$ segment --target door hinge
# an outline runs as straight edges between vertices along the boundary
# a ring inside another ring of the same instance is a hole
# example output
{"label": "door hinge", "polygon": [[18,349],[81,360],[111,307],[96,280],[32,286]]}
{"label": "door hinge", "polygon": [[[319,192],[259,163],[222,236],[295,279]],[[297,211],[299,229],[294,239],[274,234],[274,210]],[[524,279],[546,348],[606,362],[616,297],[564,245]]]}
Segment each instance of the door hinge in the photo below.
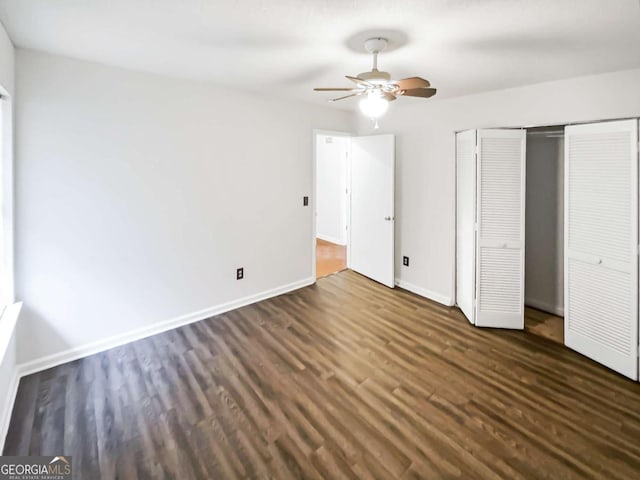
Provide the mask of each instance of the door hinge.
{"label": "door hinge", "polygon": [[478,229],[478,223],[476,223],[478,222],[474,223],[474,231],[476,231],[477,233]]}
{"label": "door hinge", "polygon": [[479,146],[477,143],[475,146],[475,155],[478,155],[479,153]]}

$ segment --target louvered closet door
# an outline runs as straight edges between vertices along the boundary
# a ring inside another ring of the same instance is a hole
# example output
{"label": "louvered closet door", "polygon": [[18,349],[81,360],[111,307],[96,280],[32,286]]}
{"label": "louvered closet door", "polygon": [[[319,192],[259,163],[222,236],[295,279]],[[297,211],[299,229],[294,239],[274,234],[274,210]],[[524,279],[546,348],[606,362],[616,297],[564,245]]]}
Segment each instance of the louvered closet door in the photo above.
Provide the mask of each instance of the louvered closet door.
{"label": "louvered closet door", "polygon": [[638,261],[637,256],[638,234],[638,125],[636,120],[630,120],[565,127],[565,342],[567,346],[633,379],[638,378]]}
{"label": "louvered closet door", "polygon": [[476,293],[476,326],[519,329],[524,328],[524,214],[525,192],[525,156],[526,134],[524,130],[493,129],[489,130],[478,130],[477,214]]}
{"label": "louvered closet door", "polygon": [[475,323],[474,299],[475,295],[475,226],[476,204],[476,130],[456,133],[456,163],[457,179],[456,190],[457,194],[456,235],[456,303],[470,322]]}

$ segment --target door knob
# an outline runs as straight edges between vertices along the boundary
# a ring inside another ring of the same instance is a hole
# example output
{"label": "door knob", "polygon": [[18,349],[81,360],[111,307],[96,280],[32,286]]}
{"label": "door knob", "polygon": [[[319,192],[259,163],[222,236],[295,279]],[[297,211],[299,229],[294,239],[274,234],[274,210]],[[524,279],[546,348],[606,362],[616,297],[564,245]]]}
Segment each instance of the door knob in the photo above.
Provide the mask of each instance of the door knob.
{"label": "door knob", "polygon": [[387,221],[390,221],[391,219],[391,217],[390,216],[386,216],[384,219]]}

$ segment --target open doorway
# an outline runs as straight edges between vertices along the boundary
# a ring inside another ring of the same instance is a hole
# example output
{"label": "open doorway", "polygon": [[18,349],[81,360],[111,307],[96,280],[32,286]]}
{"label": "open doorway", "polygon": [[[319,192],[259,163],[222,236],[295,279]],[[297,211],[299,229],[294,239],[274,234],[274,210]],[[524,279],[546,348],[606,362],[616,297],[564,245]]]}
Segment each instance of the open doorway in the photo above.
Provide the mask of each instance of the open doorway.
{"label": "open doorway", "polygon": [[531,128],[527,130],[526,163],[525,245],[525,330],[558,343],[564,344],[564,142],[564,126]]}
{"label": "open doorway", "polygon": [[316,278],[321,278],[345,270],[347,266],[349,211],[348,197],[350,136],[344,134],[322,133],[317,133],[315,139],[315,178],[316,236],[315,240],[316,256]]}
{"label": "open doorway", "polygon": [[356,272],[391,288],[395,286],[394,250],[395,240],[394,214],[395,196],[395,137],[391,134],[356,136],[346,133],[318,130],[313,131],[313,194],[311,203],[313,207],[312,268],[316,278],[339,272],[348,268]]}

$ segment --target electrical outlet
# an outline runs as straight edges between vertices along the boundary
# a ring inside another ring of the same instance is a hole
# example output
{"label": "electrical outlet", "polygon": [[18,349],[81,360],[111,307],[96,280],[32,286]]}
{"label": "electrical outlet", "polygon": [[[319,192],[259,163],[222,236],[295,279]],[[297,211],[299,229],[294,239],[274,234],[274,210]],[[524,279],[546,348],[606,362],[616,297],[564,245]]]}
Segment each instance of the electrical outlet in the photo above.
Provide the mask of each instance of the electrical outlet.
{"label": "electrical outlet", "polygon": [[407,256],[403,256],[403,265],[408,267],[409,265],[409,257]]}
{"label": "electrical outlet", "polygon": [[308,196],[304,196],[303,199],[303,206],[308,206],[309,202],[309,198]]}
{"label": "electrical outlet", "polygon": [[241,268],[237,268],[236,279],[239,280],[243,279],[244,277],[244,272],[243,267],[239,267]]}

